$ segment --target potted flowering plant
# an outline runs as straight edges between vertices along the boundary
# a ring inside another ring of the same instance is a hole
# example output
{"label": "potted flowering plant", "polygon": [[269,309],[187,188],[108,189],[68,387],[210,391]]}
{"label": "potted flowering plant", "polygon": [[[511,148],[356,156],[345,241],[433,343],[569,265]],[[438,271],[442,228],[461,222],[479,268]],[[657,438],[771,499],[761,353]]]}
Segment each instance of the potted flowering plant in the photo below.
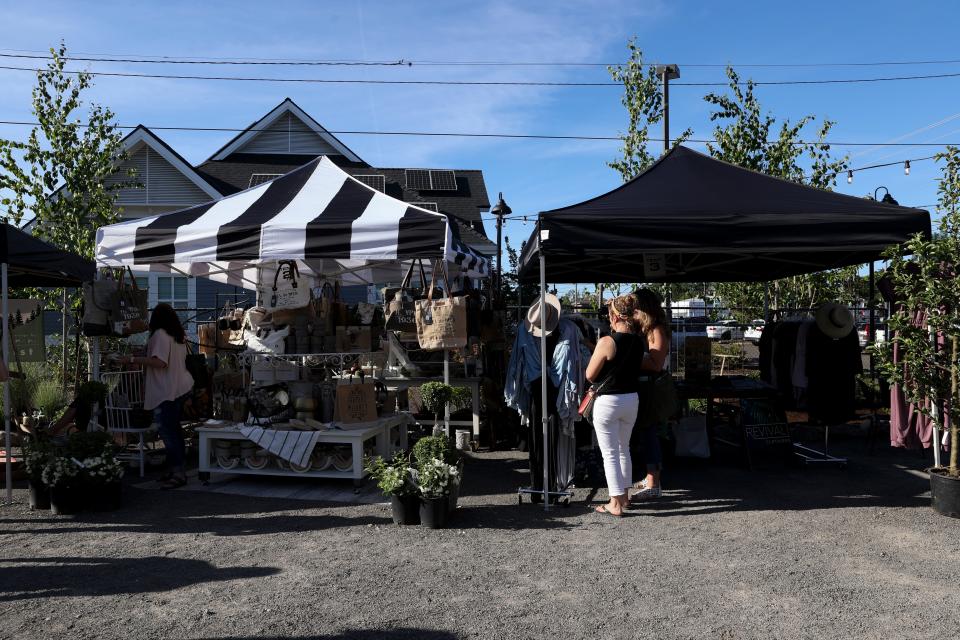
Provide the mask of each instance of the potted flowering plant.
{"label": "potted flowering plant", "polygon": [[77,476],[79,472],[79,467],[73,459],[59,455],[53,454],[48,457],[41,473],[41,481],[49,490],[51,511],[55,515],[75,514],[80,510]]}
{"label": "potted flowering plant", "polygon": [[419,524],[419,502],[418,489],[414,480],[414,470],[410,466],[408,458],[404,455],[398,453],[389,463],[379,456],[367,460],[365,467],[385,495],[390,497],[394,524],[402,525],[410,525]]}
{"label": "potted flowering plant", "polygon": [[463,457],[461,452],[451,445],[450,439],[444,435],[424,437],[418,440],[412,450],[412,455],[416,463],[417,468],[422,468],[430,461],[434,459],[440,460],[449,465],[455,466],[457,473],[447,493],[448,499],[448,509],[451,513],[456,509],[463,472]]}
{"label": "potted flowering plant", "polygon": [[457,466],[448,464],[441,459],[433,458],[418,467],[416,477],[417,483],[422,499],[420,506],[420,520],[423,525],[429,528],[443,528],[447,522],[449,511],[449,493],[458,476]]}
{"label": "potted flowering plant", "polygon": [[50,458],[53,454],[53,450],[48,441],[34,438],[26,442],[24,448],[24,457],[25,465],[28,476],[29,506],[31,510],[50,510],[50,490],[43,480],[43,472]]}
{"label": "potted flowering plant", "polygon": [[91,457],[86,457],[79,461],[80,475],[83,483],[87,506],[94,511],[104,511],[115,510],[120,507],[122,495],[122,487],[121,480],[124,474],[124,465],[116,457],[115,447],[111,443],[107,443],[99,454]]}

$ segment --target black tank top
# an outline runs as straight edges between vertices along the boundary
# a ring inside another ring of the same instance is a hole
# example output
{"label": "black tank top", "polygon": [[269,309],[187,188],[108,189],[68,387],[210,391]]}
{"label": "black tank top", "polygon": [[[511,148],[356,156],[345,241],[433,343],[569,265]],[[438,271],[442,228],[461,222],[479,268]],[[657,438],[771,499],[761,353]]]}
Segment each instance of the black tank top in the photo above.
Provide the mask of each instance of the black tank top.
{"label": "black tank top", "polygon": [[609,395],[635,393],[638,389],[638,378],[641,374],[641,367],[644,353],[646,349],[646,341],[644,337],[631,333],[621,333],[615,332],[610,335],[616,346],[616,350],[613,360],[608,360],[604,365],[597,379],[598,382],[604,380],[609,373],[615,370],[613,377],[609,384],[605,385],[602,395]]}

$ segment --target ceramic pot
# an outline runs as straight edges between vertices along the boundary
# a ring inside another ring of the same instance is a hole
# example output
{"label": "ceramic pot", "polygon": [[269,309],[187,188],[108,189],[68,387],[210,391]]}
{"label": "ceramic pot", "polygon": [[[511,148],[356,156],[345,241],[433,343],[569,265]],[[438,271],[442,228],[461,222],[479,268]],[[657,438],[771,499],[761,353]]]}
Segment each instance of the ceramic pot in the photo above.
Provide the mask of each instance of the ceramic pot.
{"label": "ceramic pot", "polygon": [[420,501],[417,495],[409,495],[401,496],[391,495],[391,505],[393,522],[398,525],[415,525],[420,524]]}
{"label": "ceramic pot", "polygon": [[55,515],[67,515],[79,513],[81,507],[80,491],[75,487],[71,486],[58,486],[50,488],[50,498],[51,512]]}
{"label": "ceramic pot", "polygon": [[932,506],[934,510],[943,515],[955,518],[960,518],[960,479],[946,475],[947,470],[943,468],[932,468],[928,470],[931,486]]}
{"label": "ceramic pot", "polygon": [[29,501],[29,508],[32,510],[48,510],[51,508],[50,499],[50,490],[46,485],[41,482],[34,483],[32,480],[28,481]]}
{"label": "ceramic pot", "polygon": [[419,506],[420,521],[423,526],[433,529],[444,528],[447,523],[447,519],[449,508],[449,499],[446,495],[439,498],[435,498],[423,499]]}

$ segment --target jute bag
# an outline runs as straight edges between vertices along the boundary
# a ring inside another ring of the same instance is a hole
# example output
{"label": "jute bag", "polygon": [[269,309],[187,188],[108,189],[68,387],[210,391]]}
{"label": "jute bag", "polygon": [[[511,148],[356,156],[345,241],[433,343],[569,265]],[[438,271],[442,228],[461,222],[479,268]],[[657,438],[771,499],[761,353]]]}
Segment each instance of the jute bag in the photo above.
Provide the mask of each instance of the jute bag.
{"label": "jute bag", "polygon": [[[127,267],[126,271],[122,272],[116,288],[111,295],[111,307],[110,318],[114,334],[122,336],[147,330],[148,314],[148,291],[139,289],[131,269]],[[129,274],[129,285],[124,284],[124,274]]]}
{"label": "jute bag", "polygon": [[84,335],[90,337],[112,335],[112,328],[110,320],[110,313],[112,306],[112,297],[118,286],[117,280],[105,279],[83,283],[83,305],[82,328]]}
{"label": "jute bag", "polygon": [[447,292],[451,291],[444,261],[438,260],[434,266],[430,285],[426,299],[416,301],[416,318],[418,342],[423,350],[436,350],[462,348],[467,344],[466,298],[448,296],[447,298],[433,300],[437,270],[442,270]]}
{"label": "jute bag", "polygon": [[299,309],[309,305],[311,298],[311,288],[309,282],[300,276],[298,267],[296,262],[291,260],[280,260],[277,265],[277,269],[274,275],[272,286],[261,285],[259,293],[260,305],[271,311],[286,309]]}
{"label": "jute bag", "polygon": [[377,419],[376,400],[376,391],[374,383],[361,383],[357,384],[339,384],[336,389],[336,421],[349,424],[353,423],[370,422]]}
{"label": "jute bag", "polygon": [[358,326],[338,326],[336,329],[336,351],[340,353],[362,352],[364,353],[372,351],[372,335],[370,327]]}
{"label": "jute bag", "polygon": [[411,280],[415,264],[412,262],[399,288],[394,290],[386,289],[384,300],[388,300],[386,311],[386,318],[385,329],[410,333],[417,331],[415,301],[423,296],[422,289],[426,287],[426,279],[422,261],[418,259],[420,273],[421,291],[416,291],[410,288]]}

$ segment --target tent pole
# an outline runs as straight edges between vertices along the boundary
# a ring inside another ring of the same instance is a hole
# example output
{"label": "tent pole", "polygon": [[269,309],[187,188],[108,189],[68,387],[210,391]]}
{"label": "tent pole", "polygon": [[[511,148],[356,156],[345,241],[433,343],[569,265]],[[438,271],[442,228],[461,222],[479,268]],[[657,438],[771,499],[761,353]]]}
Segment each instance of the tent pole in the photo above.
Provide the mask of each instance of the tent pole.
{"label": "tent pole", "polygon": [[[450,382],[450,370],[449,349],[444,349],[444,384],[449,386]],[[450,435],[450,407],[448,402],[444,408],[444,433],[448,438]]]}
{"label": "tent pole", "polygon": [[[876,295],[875,264],[872,260],[869,264],[869,271],[868,318],[868,336],[867,343],[871,346],[875,344],[876,336],[876,318],[874,302]],[[869,368],[871,380],[874,378],[875,370],[875,358],[872,348],[869,354]]]}
{"label": "tent pole", "polygon": [[541,416],[543,436],[543,498],[544,510],[549,510],[549,431],[548,427],[549,421],[547,407],[548,402],[547,379],[548,374],[547,365],[547,334],[542,330],[545,326],[546,284],[545,258],[542,243],[542,229],[541,232],[539,257],[540,275],[540,307],[541,329],[540,345],[541,357]]}
{"label": "tent pole", "polygon": [[62,333],[61,337],[62,341],[61,346],[62,349],[63,383],[64,394],[67,392],[68,380],[68,350],[67,346],[68,334],[67,311],[67,288],[64,286],[62,301]]}
{"label": "tent pole", "polygon": [[770,322],[770,284],[768,280],[764,284],[764,314],[763,318],[766,324]]}
{"label": "tent pole", "polygon": [[[5,469],[6,505],[12,505],[13,501],[12,488],[12,463],[10,414],[11,416],[10,380],[3,381],[3,403],[5,450]],[[5,261],[0,268],[0,286],[2,286],[2,304],[0,310],[3,319],[2,344],[2,356],[5,367],[9,372],[9,331],[8,308],[8,265]]]}

